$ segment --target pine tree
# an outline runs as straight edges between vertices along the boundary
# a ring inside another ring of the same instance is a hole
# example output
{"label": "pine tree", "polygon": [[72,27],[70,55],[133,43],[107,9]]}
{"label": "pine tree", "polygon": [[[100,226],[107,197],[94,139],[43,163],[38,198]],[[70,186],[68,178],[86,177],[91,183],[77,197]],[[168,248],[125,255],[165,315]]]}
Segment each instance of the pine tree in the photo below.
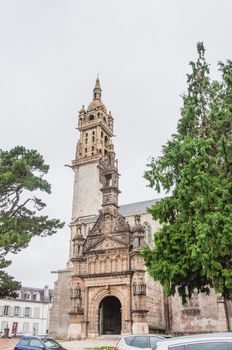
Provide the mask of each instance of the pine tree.
{"label": "pine tree", "polygon": [[162,284],[167,295],[174,295],[177,290],[184,300],[192,295],[193,291],[209,293],[211,287],[227,299],[232,298],[232,62],[218,63],[222,78],[220,81],[211,81],[209,67],[205,59],[205,50],[202,43],[197,43],[198,58],[196,62],[190,62],[192,73],[187,75],[188,91],[183,97],[183,105],[176,132],[163,148],[161,157],[157,159],[152,159],[145,174],[150,186],[159,192],[163,189],[168,194],[149,210],[155,220],[159,220],[163,227],[155,234],[154,243],[154,249],[144,248],[143,255],[150,275]]}
{"label": "pine tree", "polygon": [[51,186],[43,177],[48,172],[49,166],[45,164],[42,156],[36,150],[28,150],[23,147],[19,146],[7,151],[0,150],[0,298],[5,297],[16,297],[16,290],[20,288],[20,283],[16,281],[3,270],[12,263],[6,259],[6,255],[10,252],[17,253],[27,246],[33,236],[46,236],[54,234],[58,229],[63,227],[64,223],[57,219],[49,219],[48,216],[37,215],[46,205],[41,199],[37,197],[37,192],[42,191],[47,193],[51,193]]}

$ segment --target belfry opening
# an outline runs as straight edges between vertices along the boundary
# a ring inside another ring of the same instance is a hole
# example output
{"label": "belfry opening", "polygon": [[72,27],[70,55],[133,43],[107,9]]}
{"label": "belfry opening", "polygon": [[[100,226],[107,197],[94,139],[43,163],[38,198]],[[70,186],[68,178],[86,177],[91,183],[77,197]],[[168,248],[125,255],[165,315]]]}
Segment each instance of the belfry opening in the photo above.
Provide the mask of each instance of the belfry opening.
{"label": "belfry opening", "polygon": [[99,308],[99,331],[100,335],[117,334],[121,334],[121,304],[119,300],[119,299],[114,296],[106,296],[101,302]]}

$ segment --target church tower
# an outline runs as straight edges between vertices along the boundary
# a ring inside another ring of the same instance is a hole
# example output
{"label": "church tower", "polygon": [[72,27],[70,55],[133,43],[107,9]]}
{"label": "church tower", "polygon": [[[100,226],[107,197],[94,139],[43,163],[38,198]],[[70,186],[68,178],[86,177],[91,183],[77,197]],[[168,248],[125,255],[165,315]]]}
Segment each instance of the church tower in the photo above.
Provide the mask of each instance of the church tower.
{"label": "church tower", "polygon": [[192,332],[227,331],[224,303],[213,291],[210,297],[198,296],[183,306],[179,297],[166,298],[163,293],[162,286],[148,275],[141,254],[141,250],[148,241],[145,233],[149,227],[154,232],[160,228],[159,224],[153,221],[146,209],[154,204],[157,200],[133,203],[119,207],[118,202],[119,187],[118,183],[119,175],[117,162],[112,141],[113,131],[113,119],[101,100],[101,87],[98,77],[93,92],[93,98],[87,109],[81,108],[78,119],[79,140],[77,144],[75,160],[71,161],[74,172],[74,188],[71,227],[70,251],[69,260],[65,268],[57,271],[58,277],[55,283],[53,303],[50,316],[49,335],[61,339],[74,339],[95,338],[101,335],[114,335],[172,331],[176,333]]}
{"label": "church tower", "polygon": [[80,133],[79,140],[77,144],[75,160],[72,161],[72,167],[74,171],[74,187],[73,196],[72,221],[78,218],[97,214],[101,206],[102,200],[101,188],[102,186],[99,175],[99,164],[101,159],[107,156],[107,154],[112,146],[113,126],[113,118],[110,111],[109,114],[101,99],[102,90],[100,84],[99,78],[97,78],[95,86],[93,90],[93,99],[86,110],[83,105],[79,112],[78,121],[78,129]]}

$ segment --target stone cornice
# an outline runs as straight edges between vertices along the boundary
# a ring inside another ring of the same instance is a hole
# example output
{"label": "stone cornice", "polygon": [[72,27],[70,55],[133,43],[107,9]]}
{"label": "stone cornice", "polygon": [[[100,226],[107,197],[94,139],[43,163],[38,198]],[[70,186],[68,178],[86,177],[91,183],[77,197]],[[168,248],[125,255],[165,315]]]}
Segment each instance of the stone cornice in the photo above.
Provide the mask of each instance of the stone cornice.
{"label": "stone cornice", "polygon": [[107,272],[88,274],[76,274],[72,275],[72,278],[76,277],[85,278],[93,278],[108,277],[115,276],[113,277],[121,276],[125,276],[132,275],[133,273],[133,271],[127,270],[128,271],[114,272]]}
{"label": "stone cornice", "polygon": [[78,256],[80,257],[76,256],[78,257],[71,257],[70,261],[71,259],[71,263],[72,262],[78,261],[83,262],[87,260],[87,258],[83,256]]}
{"label": "stone cornice", "polygon": [[81,159],[76,159],[71,162],[71,167],[74,168],[78,166],[86,163],[95,162],[100,160],[102,156],[98,154],[90,156],[79,158]]}
{"label": "stone cornice", "polygon": [[149,311],[150,310],[140,309],[138,310],[132,310],[132,313],[137,313],[141,314],[144,313],[148,313]]}
{"label": "stone cornice", "polygon": [[85,255],[101,255],[110,252],[118,251],[119,252],[124,251],[128,251],[128,247],[127,246],[123,247],[123,246],[121,247],[109,248],[90,251],[84,251]]}

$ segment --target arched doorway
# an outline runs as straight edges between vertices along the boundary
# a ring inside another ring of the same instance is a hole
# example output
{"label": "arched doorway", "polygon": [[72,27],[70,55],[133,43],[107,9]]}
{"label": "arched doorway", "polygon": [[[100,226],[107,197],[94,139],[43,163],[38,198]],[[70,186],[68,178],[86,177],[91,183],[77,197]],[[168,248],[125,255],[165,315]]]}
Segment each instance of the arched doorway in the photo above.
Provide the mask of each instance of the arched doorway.
{"label": "arched doorway", "polygon": [[121,334],[121,304],[118,298],[117,298],[113,296],[106,296],[101,302],[99,308],[99,332],[101,335],[104,334]]}

